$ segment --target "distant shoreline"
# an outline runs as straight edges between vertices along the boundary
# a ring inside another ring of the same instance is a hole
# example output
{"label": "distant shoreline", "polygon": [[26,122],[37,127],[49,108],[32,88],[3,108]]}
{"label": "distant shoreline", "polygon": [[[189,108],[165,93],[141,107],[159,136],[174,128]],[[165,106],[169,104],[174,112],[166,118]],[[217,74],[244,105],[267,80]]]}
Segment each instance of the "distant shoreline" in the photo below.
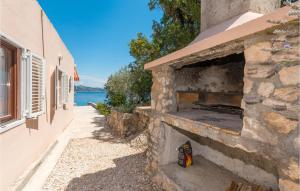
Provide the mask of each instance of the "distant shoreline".
{"label": "distant shoreline", "polygon": [[105,92],[105,90],[101,90],[97,91],[75,91],[75,93],[96,93]]}

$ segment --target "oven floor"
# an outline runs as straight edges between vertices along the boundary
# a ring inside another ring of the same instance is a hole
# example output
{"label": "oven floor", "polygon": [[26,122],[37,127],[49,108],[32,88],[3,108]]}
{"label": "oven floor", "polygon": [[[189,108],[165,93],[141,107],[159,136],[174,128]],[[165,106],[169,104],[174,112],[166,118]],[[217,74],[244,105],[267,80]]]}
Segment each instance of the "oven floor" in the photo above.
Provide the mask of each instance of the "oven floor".
{"label": "oven floor", "polygon": [[201,122],[215,126],[221,128],[233,131],[239,132],[241,131],[243,126],[243,122],[239,115],[229,114],[216,112],[214,111],[210,111],[197,109],[193,109],[191,110],[187,110],[171,113],[170,114],[195,121]]}
{"label": "oven floor", "polygon": [[197,191],[195,190],[204,191],[223,191],[230,186],[232,181],[244,183],[248,183],[246,181],[240,178],[229,171],[220,167],[213,163],[207,160],[200,156],[194,156],[194,164],[187,168],[183,168],[177,165],[177,163],[173,163],[166,165],[162,166],[161,169],[167,177],[177,184],[182,190],[189,191]]}

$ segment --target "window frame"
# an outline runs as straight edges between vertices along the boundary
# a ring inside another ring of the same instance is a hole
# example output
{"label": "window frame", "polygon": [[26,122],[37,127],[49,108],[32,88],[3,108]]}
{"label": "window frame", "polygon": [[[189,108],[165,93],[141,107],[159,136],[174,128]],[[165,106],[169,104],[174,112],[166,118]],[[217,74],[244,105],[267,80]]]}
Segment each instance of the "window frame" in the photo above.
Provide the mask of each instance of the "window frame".
{"label": "window frame", "polygon": [[12,52],[11,59],[12,62],[9,70],[10,82],[10,87],[9,94],[8,107],[9,111],[10,111],[8,115],[0,117],[0,122],[3,123],[8,123],[11,121],[18,120],[19,116],[20,101],[20,86],[19,82],[20,76],[20,70],[21,56],[21,52],[20,48],[9,42],[1,38],[1,42],[0,43],[1,47]]}
{"label": "window frame", "polygon": [[69,90],[68,85],[69,87],[68,80],[68,76],[66,72],[59,67],[57,66],[55,71],[56,75],[55,84],[56,96],[55,94],[56,105],[56,109],[63,108],[65,104],[69,103],[68,102],[69,94]]}

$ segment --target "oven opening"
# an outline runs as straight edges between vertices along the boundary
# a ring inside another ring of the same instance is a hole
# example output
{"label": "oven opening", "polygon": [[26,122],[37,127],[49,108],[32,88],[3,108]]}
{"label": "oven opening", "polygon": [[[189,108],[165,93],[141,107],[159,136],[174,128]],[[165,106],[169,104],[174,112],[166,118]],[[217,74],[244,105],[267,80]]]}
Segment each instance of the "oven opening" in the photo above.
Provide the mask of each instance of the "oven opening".
{"label": "oven opening", "polygon": [[243,113],[242,104],[244,81],[243,83],[244,73],[244,68],[245,62],[243,53],[235,54],[224,57],[197,63],[196,64],[188,65],[176,70],[175,75],[175,85],[177,104],[177,110],[176,115],[200,122],[206,123],[220,128],[240,132],[243,125]]}

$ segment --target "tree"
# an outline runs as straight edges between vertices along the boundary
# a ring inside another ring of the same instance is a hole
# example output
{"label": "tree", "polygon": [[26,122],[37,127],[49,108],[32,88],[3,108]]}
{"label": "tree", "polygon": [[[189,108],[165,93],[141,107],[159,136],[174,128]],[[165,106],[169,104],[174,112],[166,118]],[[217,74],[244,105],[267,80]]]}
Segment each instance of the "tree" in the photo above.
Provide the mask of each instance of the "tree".
{"label": "tree", "polygon": [[150,10],[157,8],[162,9],[164,13],[162,18],[160,22],[154,21],[152,28],[153,28],[153,43],[160,48],[160,56],[168,54],[185,46],[189,43],[199,34],[200,30],[200,17],[201,9],[200,0],[150,0],[149,5]]}
{"label": "tree", "polygon": [[110,76],[107,81],[105,85],[105,87],[107,94],[107,99],[108,97],[107,103],[111,106],[116,107],[125,104],[127,99],[129,95],[129,83],[130,73],[128,67],[123,67],[125,68],[122,68],[116,73]]}
{"label": "tree", "polygon": [[163,10],[163,16],[160,21],[154,21],[152,27],[153,30],[152,39],[148,39],[144,34],[138,33],[136,38],[131,40],[129,45],[131,56],[136,60],[129,64],[128,67],[122,69],[118,72],[110,76],[105,86],[108,97],[108,104],[114,107],[131,107],[131,105],[143,104],[150,101],[150,97],[152,82],[152,77],[150,72],[144,70],[144,65],[149,62],[174,51],[184,47],[196,37],[200,31],[200,0],[150,0],[149,5],[150,10],[158,8]]}

